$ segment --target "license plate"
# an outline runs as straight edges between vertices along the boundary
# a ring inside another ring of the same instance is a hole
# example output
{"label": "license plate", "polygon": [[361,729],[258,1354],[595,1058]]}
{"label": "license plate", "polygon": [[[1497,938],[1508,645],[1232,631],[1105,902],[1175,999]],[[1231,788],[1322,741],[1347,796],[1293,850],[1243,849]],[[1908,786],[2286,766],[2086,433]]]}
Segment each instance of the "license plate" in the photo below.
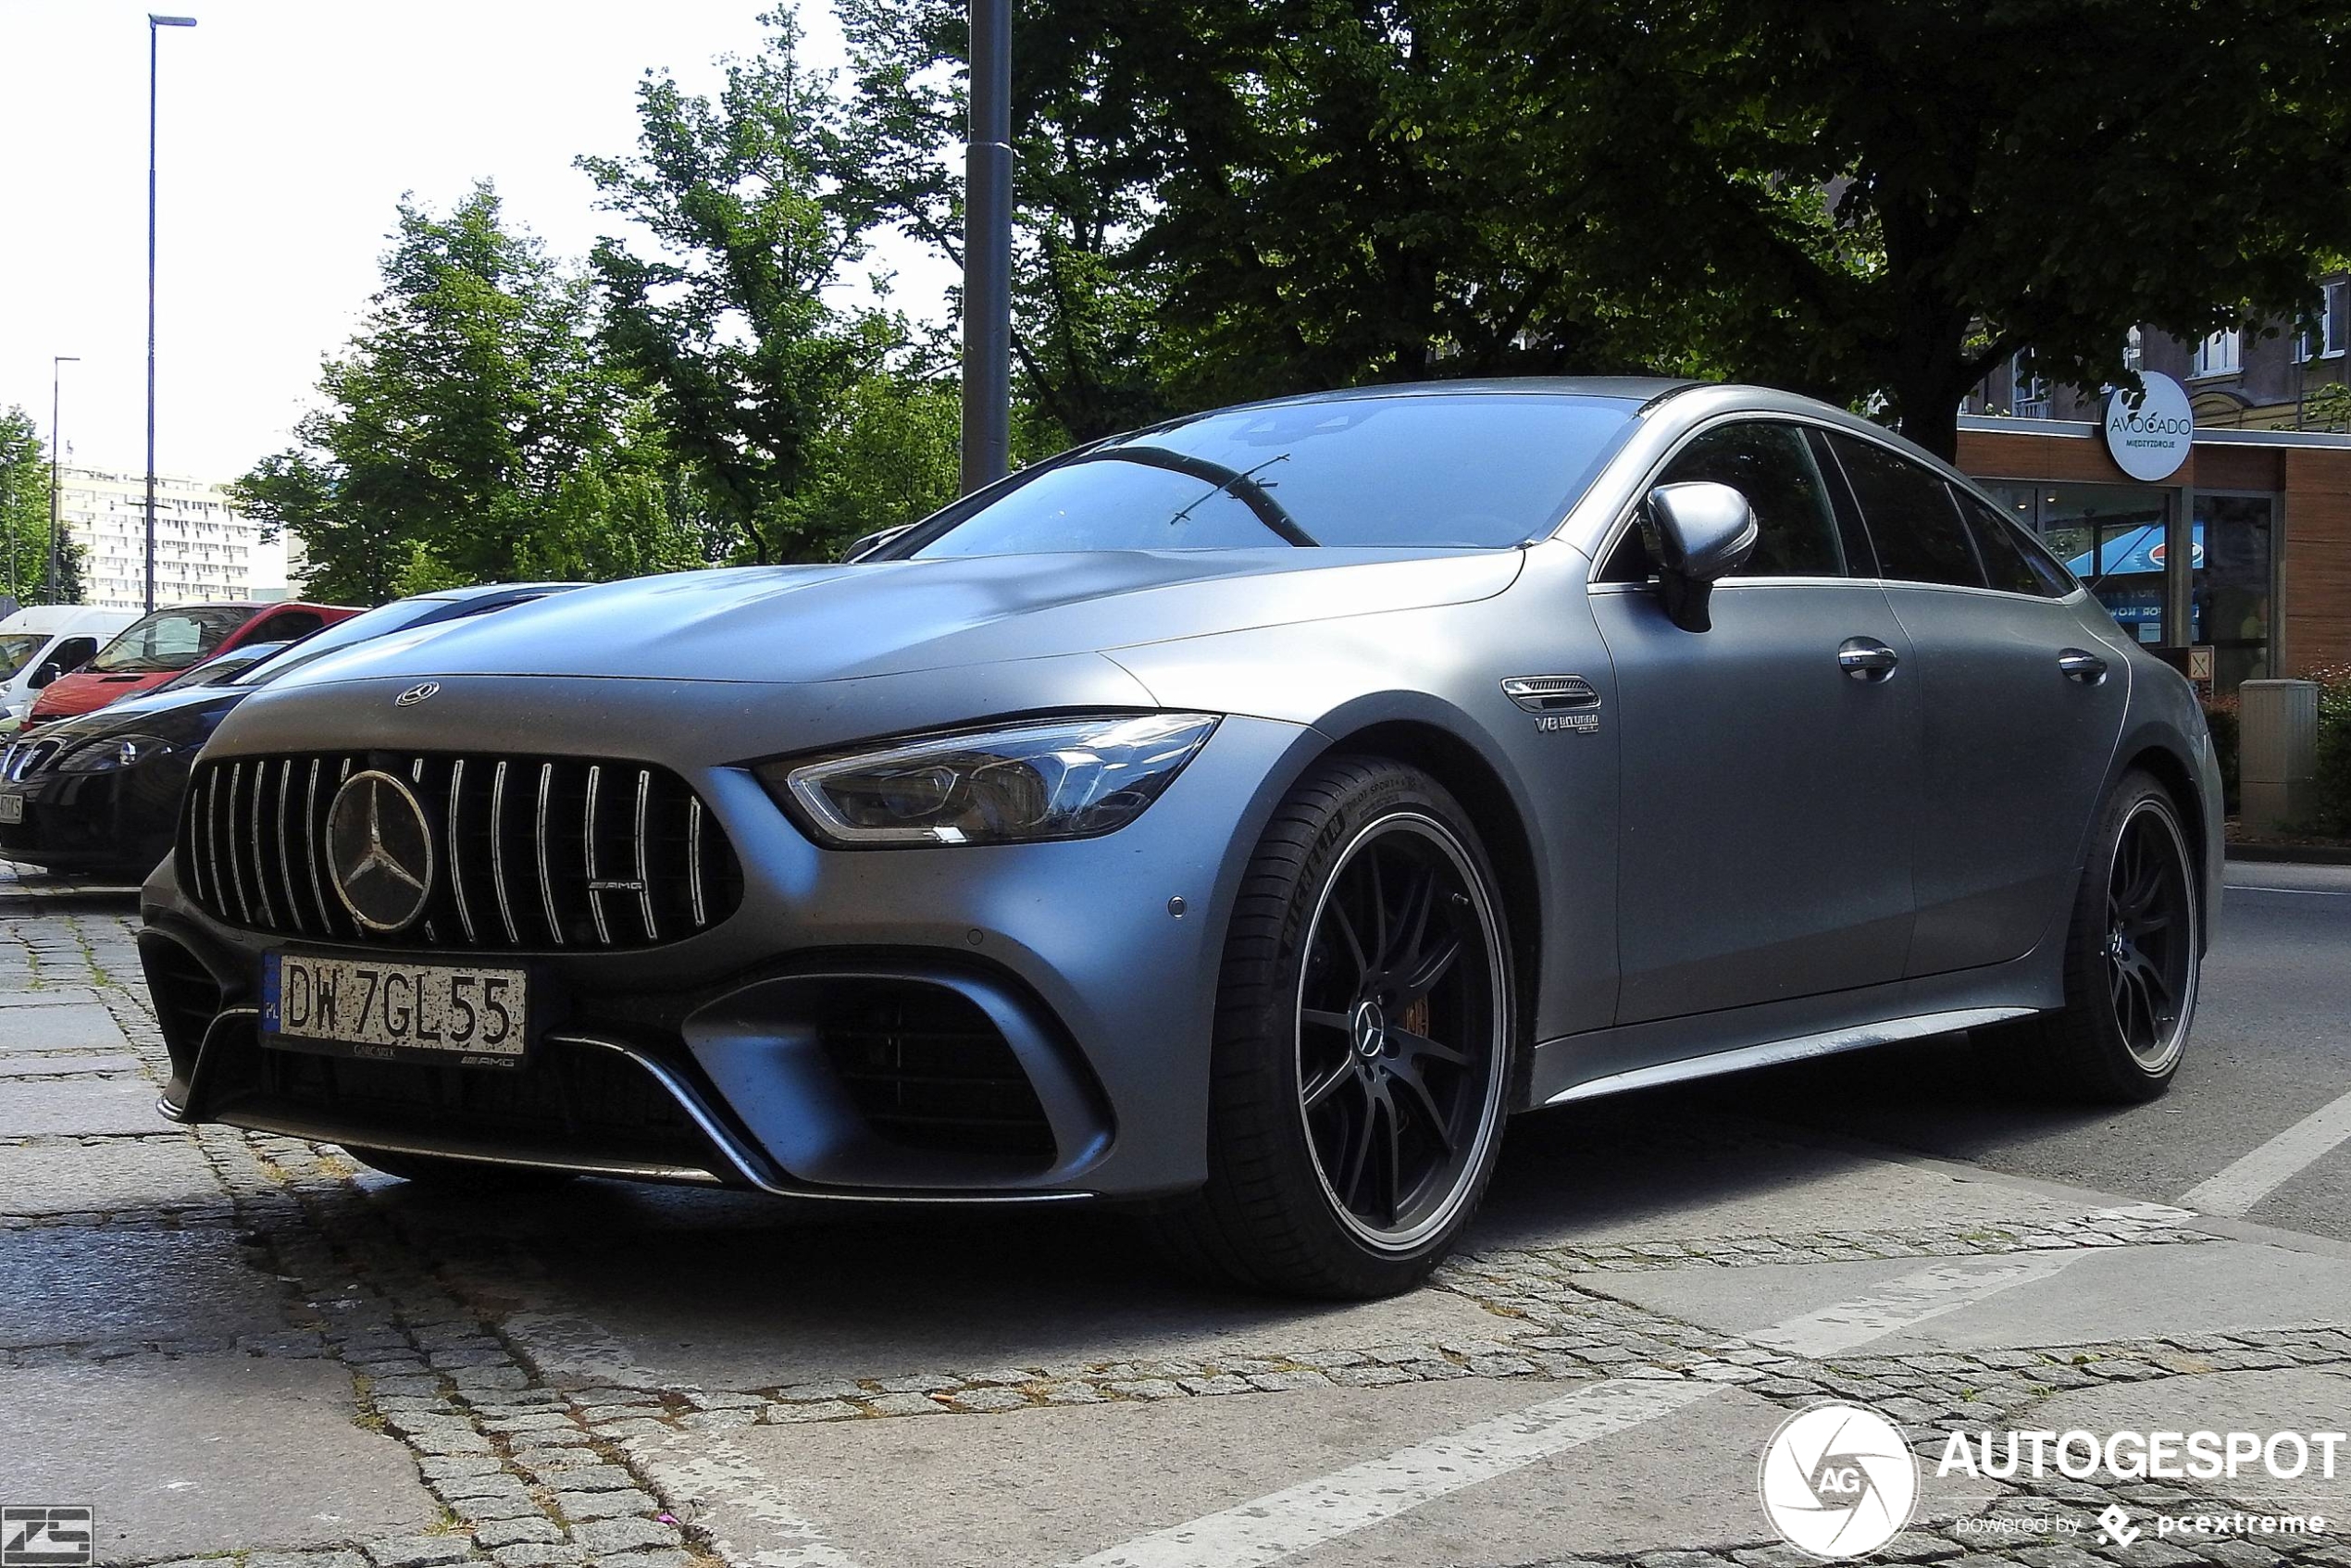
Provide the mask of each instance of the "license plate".
{"label": "license plate", "polygon": [[264,1045],[373,1057],[427,1056],[470,1065],[519,1065],[529,1036],[529,973],[521,969],[335,959],[271,952],[264,956],[262,1034]]}
{"label": "license plate", "polygon": [[0,792],[0,824],[21,824],[25,817],[25,799],[19,795]]}

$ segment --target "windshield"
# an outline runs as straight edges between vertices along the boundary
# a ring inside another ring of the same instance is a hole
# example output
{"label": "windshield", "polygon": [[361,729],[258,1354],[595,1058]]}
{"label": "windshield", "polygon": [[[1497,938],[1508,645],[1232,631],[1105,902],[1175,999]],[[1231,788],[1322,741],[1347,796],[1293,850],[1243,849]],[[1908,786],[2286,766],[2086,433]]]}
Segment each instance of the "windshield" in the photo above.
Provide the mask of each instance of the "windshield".
{"label": "windshield", "polygon": [[249,606],[220,607],[191,606],[153,612],[127,628],[84,666],[89,671],[108,674],[147,674],[183,670],[200,662],[255,615]]}
{"label": "windshield", "polygon": [[921,558],[1070,551],[1333,547],[1502,548],[1537,538],[1557,523],[1632,426],[1637,405],[1626,399],[1538,393],[1359,396],[1213,414],[1120,440],[1040,468],[1033,478],[957,522],[918,529],[902,549],[881,552]]}
{"label": "windshield", "polygon": [[339,649],[395,631],[447,608],[448,600],[415,598],[392,602],[330,625],[292,645],[282,645],[288,655],[242,671],[231,683],[241,686],[259,686]]}
{"label": "windshield", "polygon": [[51,640],[46,633],[0,635],[0,682],[11,679],[24,669],[32,657]]}
{"label": "windshield", "polygon": [[273,641],[264,643],[245,644],[172,677],[157,685],[154,691],[160,692],[221,684],[249,669],[255,665],[293,645],[290,642]]}

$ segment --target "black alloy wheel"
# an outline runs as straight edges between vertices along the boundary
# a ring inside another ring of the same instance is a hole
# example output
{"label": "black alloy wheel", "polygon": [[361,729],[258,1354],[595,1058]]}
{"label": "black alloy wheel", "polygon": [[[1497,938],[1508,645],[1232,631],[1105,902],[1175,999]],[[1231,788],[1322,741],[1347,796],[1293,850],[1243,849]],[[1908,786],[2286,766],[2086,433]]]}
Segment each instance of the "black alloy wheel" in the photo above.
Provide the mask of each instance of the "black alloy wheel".
{"label": "black alloy wheel", "polygon": [[1512,950],[1500,883],[1462,805],[1428,774],[1394,759],[1346,755],[1326,759],[1294,787],[1262,834],[1226,927],[1211,1072],[1206,1186],[1165,1213],[1167,1235],[1183,1253],[1253,1288],[1358,1300],[1408,1290],[1427,1276],[1474,1215],[1493,1170],[1513,1083],[1517,1023]]}
{"label": "black alloy wheel", "polygon": [[1431,817],[1401,813],[1382,819],[1359,836],[1326,889],[1309,940],[1298,1009],[1300,1106],[1312,1156],[1326,1194],[1348,1225],[1375,1248],[1410,1247],[1448,1218],[1490,1126],[1498,1058],[1495,931],[1460,845]]}

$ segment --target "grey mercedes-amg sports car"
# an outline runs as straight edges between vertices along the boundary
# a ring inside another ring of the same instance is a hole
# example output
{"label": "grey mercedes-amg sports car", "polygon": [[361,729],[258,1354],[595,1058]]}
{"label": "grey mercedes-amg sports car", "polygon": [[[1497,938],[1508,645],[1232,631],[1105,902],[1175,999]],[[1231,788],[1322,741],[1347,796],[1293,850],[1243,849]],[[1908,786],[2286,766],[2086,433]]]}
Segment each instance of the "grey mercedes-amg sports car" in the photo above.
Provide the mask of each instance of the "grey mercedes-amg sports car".
{"label": "grey mercedes-amg sports car", "polygon": [[1398,1290],[1424,1275],[1470,1219],[1511,1112],[1827,1052],[1969,1028],[2017,1082],[2131,1101],[2160,1093],[2181,1060],[2221,865],[2220,778],[2191,686],[2128,639],[2061,566],[1947,466],[1836,409],[1753,388],[1608,380],[1397,387],[1288,400],[1182,418],[1041,462],[837,565],[710,571],[591,588],[315,666],[238,707],[203,753],[175,853],[144,889],[142,952],[174,1063],[165,1113],[329,1140],[393,1175],[480,1186],[575,1173],[727,1185],[828,1201],[1140,1201],[1190,1250],[1262,1286],[1341,1296]]}

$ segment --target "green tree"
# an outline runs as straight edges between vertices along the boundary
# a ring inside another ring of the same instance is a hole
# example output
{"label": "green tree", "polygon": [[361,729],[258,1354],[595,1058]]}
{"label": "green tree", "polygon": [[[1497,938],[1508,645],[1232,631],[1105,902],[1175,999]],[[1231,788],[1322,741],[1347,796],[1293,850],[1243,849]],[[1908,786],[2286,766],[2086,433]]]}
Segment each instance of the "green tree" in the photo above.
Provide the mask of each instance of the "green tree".
{"label": "green tree", "polygon": [[808,479],[790,504],[796,532],[802,537],[846,543],[873,531],[916,520],[955,498],[960,479],[960,394],[953,385],[880,374],[860,380],[837,401],[810,442],[807,454]]}
{"label": "green tree", "polygon": [[[552,561],[589,576],[701,563],[703,537],[660,479],[664,453],[642,415],[643,395],[600,356],[592,288],[549,259],[536,240],[504,226],[493,189],[483,183],[442,218],[404,200],[382,280],[358,334],[322,371],[319,404],[297,423],[295,446],[265,459],[232,488],[240,504],[267,528],[301,537],[311,561],[306,591],[316,597],[369,603],[438,585],[534,576]],[[612,545],[582,546],[609,528]]]}
{"label": "green tree", "polygon": [[609,210],[639,226],[652,245],[609,236],[596,244],[591,261],[604,301],[603,337],[616,361],[653,388],[670,448],[700,478],[714,514],[736,530],[751,558],[763,562],[822,557],[840,542],[802,498],[811,476],[811,450],[838,399],[902,354],[909,337],[903,322],[881,310],[840,305],[827,296],[851,282],[877,218],[868,188],[841,175],[876,167],[891,152],[879,126],[844,111],[827,75],[807,70],[799,58],[800,30],[789,11],[762,16],[770,36],[757,56],[726,62],[724,86],[715,99],[687,93],[667,75],[649,75],[639,90],[641,138],[634,156],[580,158]]}
{"label": "green tree", "polygon": [[[50,472],[48,453],[32,417],[19,406],[0,411],[0,591],[25,604],[48,602],[47,559],[50,533]],[[82,594],[81,551],[68,538],[59,537],[59,601],[79,604]]]}
{"label": "green tree", "polygon": [[1876,398],[1915,440],[1948,454],[1962,395],[2009,354],[2026,350],[2050,380],[2088,387],[2126,379],[2122,342],[2134,323],[2185,336],[2294,315],[2312,292],[2318,258],[2351,234],[2351,6],[2310,0],[1885,0],[1851,6],[1805,0],[1532,0],[1517,6],[1461,8],[1463,34],[1474,38],[1493,146],[1528,170],[1517,220],[1563,237],[1586,284],[1607,298],[1652,298],[1738,373],[1856,403]]}

